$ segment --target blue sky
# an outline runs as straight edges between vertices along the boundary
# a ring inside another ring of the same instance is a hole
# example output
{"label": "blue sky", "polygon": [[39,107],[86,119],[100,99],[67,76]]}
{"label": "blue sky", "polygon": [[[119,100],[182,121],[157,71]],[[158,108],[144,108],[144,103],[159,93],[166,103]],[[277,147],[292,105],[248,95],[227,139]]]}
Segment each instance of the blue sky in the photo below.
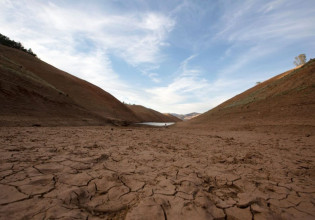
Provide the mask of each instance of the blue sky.
{"label": "blue sky", "polygon": [[294,57],[304,52],[308,58],[315,58],[315,0],[271,0],[201,0],[197,1],[173,0],[148,1],[144,0],[135,1],[131,0],[91,0],[87,1],[71,0],[64,1],[58,0],[51,1],[37,0],[0,0],[0,32],[14,40],[22,42],[26,48],[30,48],[44,61],[94,84],[109,92],[121,101],[134,104],[140,104],[162,112],[187,113],[194,112],[204,112],[239,93],[255,85],[256,81],[262,81],[294,67],[293,63]]}

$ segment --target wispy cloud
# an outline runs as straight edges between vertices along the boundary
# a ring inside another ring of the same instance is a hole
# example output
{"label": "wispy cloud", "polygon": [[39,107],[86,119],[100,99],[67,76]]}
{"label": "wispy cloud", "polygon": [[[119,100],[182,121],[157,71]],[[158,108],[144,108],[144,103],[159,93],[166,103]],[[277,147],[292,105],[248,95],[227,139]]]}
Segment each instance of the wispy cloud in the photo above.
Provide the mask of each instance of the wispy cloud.
{"label": "wispy cloud", "polygon": [[[218,29],[215,39],[223,38],[231,42],[244,42],[249,41],[253,42],[270,41],[285,42],[284,39],[289,38],[299,39],[308,36],[315,36],[314,18],[315,8],[298,8],[289,1],[278,0],[263,4],[259,1],[244,1],[240,4],[236,4],[232,7],[228,6],[223,10],[223,14],[217,25]],[[297,1],[295,4],[299,4]]]}
{"label": "wispy cloud", "polygon": [[181,62],[176,73],[177,75],[170,84],[166,86],[156,87],[150,89],[146,89],[146,91],[149,95],[151,100],[150,104],[152,108],[158,107],[167,113],[167,109],[172,109],[179,113],[187,113],[187,109],[195,109],[202,112],[214,107],[218,104],[231,97],[231,93],[228,91],[224,92],[225,89],[229,87],[236,87],[241,86],[240,80],[231,80],[220,78],[211,82],[205,78],[204,72],[198,67],[190,65],[190,62],[198,56],[195,54],[190,56]]}
{"label": "wispy cloud", "polygon": [[[315,20],[315,5],[312,0],[299,1],[285,0],[266,1],[262,0],[226,1],[169,1],[165,2],[147,1],[88,1],[49,1],[27,0],[14,1],[0,0],[0,32],[15,40],[23,42],[25,47],[31,47],[38,56],[45,61],[72,74],[94,83],[123,101],[144,105],[160,111],[184,113],[195,111],[203,112],[209,109],[247,88],[256,82],[266,79],[266,71],[273,73],[290,68],[288,64],[280,66],[279,61],[287,62],[299,53],[307,53],[308,58],[314,54]],[[274,69],[266,68],[273,65]],[[123,73],[115,72],[121,69]],[[131,82],[139,84],[133,86]]]}
{"label": "wispy cloud", "polygon": [[311,7],[307,8],[303,7],[298,7],[300,3],[293,1],[287,1],[279,0],[266,3],[262,1],[248,1],[235,2],[231,5],[225,4],[222,10],[222,16],[219,18],[215,28],[215,34],[211,36],[210,45],[220,42],[223,42],[228,45],[220,59],[229,61],[229,64],[222,68],[218,73],[220,75],[234,74],[252,63],[258,62],[264,58],[283,51],[288,47],[292,47],[295,44],[300,46],[308,42],[301,39],[311,39],[315,37],[315,26],[313,25],[315,21],[315,8]]}
{"label": "wispy cloud", "polygon": [[[38,55],[42,59],[51,64],[101,87],[121,100],[138,100],[142,100],[139,96],[141,93],[134,89],[126,82],[113,70],[112,63],[110,56],[113,55],[117,56],[136,68],[154,82],[159,82],[158,73],[152,72],[164,58],[160,50],[167,45],[166,36],[172,29],[175,24],[173,20],[166,16],[156,12],[137,13],[131,12],[126,12],[119,14],[114,14],[109,11],[105,11],[92,13],[73,7],[63,5],[61,6],[50,2],[32,1],[0,1],[0,30],[3,34],[7,34],[14,39],[23,42],[26,47],[31,47]],[[149,70],[151,71],[143,71],[143,69]]]}

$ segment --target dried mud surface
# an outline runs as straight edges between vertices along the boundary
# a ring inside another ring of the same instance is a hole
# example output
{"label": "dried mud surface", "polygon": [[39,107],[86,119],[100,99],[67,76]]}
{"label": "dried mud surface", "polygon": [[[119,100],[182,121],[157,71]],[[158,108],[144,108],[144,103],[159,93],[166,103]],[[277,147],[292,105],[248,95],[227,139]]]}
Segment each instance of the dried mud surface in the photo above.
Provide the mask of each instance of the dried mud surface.
{"label": "dried mud surface", "polygon": [[1,127],[0,132],[0,219],[243,219],[315,219],[315,168],[314,134],[297,135],[273,134],[266,132],[232,131],[234,132],[191,130],[172,128],[132,128],[86,127],[45,128],[41,127],[27,128],[9,128]]}

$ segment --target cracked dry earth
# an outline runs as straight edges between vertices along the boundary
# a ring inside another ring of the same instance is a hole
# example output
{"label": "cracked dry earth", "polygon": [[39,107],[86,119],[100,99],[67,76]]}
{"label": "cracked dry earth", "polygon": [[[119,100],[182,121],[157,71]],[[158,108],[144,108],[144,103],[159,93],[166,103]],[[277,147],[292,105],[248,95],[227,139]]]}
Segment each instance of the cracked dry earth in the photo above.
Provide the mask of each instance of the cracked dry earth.
{"label": "cracked dry earth", "polygon": [[314,136],[283,135],[249,132],[213,132],[159,128],[141,128],[80,127],[48,128],[0,128],[1,159],[0,186],[0,219],[242,219],[315,219],[314,154]]}

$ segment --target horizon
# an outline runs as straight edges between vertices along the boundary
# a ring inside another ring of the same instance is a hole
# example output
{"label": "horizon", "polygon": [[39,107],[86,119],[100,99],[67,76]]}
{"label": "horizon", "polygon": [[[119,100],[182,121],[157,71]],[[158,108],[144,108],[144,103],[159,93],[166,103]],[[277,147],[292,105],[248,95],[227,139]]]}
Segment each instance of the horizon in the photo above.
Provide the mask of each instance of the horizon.
{"label": "horizon", "polygon": [[301,53],[306,54],[308,60],[315,57],[315,25],[315,2],[310,0],[301,2],[280,0],[266,3],[262,1],[222,2],[218,1],[208,2],[178,1],[167,2],[141,1],[92,1],[87,3],[83,1],[56,1],[44,3],[40,1],[16,1],[0,0],[0,32],[15,41],[19,41],[27,48],[31,48],[40,59],[60,69],[96,85],[113,95],[122,102],[144,106],[165,113],[187,114],[194,112],[203,113],[255,85],[287,70],[294,68],[293,59]]}

